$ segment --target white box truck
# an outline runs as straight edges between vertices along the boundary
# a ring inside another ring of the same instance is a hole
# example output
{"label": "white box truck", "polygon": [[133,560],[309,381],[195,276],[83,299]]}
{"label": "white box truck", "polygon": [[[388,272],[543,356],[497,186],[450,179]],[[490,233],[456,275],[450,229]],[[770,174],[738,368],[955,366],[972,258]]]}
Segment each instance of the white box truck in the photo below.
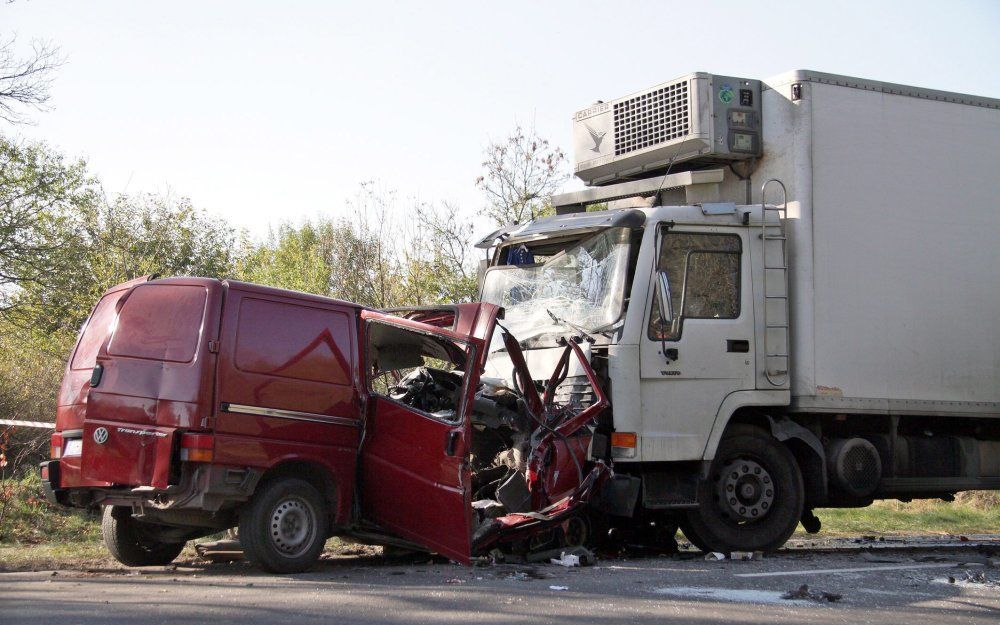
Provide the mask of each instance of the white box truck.
{"label": "white box truck", "polygon": [[[612,457],[632,527],[680,528],[697,546],[717,551],[778,549],[801,522],[809,532],[820,529],[813,508],[867,506],[875,499],[952,498],[957,491],[1000,487],[1000,100],[807,71],[794,71],[764,81],[697,73],[613,101],[598,102],[574,115],[576,174],[591,187],[551,198],[558,214],[493,232],[478,244],[489,251],[480,297],[506,308],[506,323],[523,342],[532,371],[562,353],[552,338],[571,331],[585,336],[593,364],[606,385],[613,407],[596,429],[592,455]],[[588,401],[571,368],[558,390],[563,401]],[[495,345],[487,375],[509,379],[511,366],[501,345]]]}

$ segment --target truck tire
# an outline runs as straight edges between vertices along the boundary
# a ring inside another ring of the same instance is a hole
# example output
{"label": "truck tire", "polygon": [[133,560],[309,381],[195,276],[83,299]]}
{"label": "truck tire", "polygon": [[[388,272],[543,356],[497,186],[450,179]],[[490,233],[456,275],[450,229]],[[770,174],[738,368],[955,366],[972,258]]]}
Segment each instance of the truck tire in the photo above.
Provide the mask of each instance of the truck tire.
{"label": "truck tire", "polygon": [[781,547],[793,533],[801,518],[804,502],[803,480],[798,465],[790,451],[766,432],[756,427],[738,424],[732,427],[720,444],[708,478],[699,485],[698,508],[687,512],[684,532],[693,544],[704,550],[728,553],[732,551],[772,551]]}
{"label": "truck tire", "polygon": [[321,494],[308,481],[292,478],[279,478],[268,482],[258,489],[248,505],[240,514],[239,527],[239,537],[246,557],[252,564],[265,571],[275,573],[293,573],[305,571],[317,561],[324,547],[327,536],[328,524],[327,506]]}
{"label": "truck tire", "polygon": [[101,527],[104,542],[112,556],[123,564],[130,567],[167,565],[175,559],[184,548],[185,543],[169,543],[155,540],[155,526],[133,519],[130,507],[120,506],[104,506]]}
{"label": "truck tire", "polygon": [[711,551],[707,544],[697,533],[692,527],[686,516],[681,519],[678,527],[690,544],[703,552],[707,552]]}

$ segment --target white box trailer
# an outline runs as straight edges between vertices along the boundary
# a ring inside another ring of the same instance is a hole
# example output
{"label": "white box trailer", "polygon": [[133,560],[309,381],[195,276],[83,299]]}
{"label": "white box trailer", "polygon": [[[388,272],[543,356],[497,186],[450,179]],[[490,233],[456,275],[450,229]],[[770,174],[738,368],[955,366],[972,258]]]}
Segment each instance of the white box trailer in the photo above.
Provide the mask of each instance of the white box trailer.
{"label": "white box trailer", "polygon": [[[1000,414],[1000,215],[1000,185],[996,170],[1000,153],[1000,101],[802,71],[767,80],[763,95],[765,156],[754,174],[755,180],[780,179],[788,191],[792,409],[805,411],[910,414]],[[731,177],[722,195],[737,198],[743,190]]]}
{"label": "white box trailer", "polygon": [[[796,71],[763,81],[698,73],[582,110],[574,116],[578,177],[596,186],[552,198],[557,215],[493,232],[478,244],[491,250],[481,298],[506,307],[507,324],[522,341],[533,369],[548,371],[560,352],[551,339],[562,331],[586,335],[593,363],[610,390],[612,413],[595,428],[594,458],[613,458],[620,480],[629,483],[640,525],[680,523],[697,545],[717,550],[777,548],[801,521],[810,532],[819,529],[814,507],[866,505],[877,498],[949,497],[964,489],[1000,489],[1000,256],[995,248],[1000,229],[1000,100],[805,71]],[[502,349],[492,354],[488,375],[503,378],[510,369]],[[559,399],[587,401],[575,393],[574,371],[568,371]]]}

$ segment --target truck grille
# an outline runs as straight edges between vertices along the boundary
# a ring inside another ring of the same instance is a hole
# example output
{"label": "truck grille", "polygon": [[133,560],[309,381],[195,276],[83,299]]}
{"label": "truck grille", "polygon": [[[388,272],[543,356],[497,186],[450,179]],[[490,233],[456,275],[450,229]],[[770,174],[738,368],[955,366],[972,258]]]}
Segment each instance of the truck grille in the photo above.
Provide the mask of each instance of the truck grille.
{"label": "truck grille", "polygon": [[614,103],[614,120],[615,154],[619,155],[649,147],[687,135],[689,131],[688,95],[688,80],[657,88],[629,99]]}

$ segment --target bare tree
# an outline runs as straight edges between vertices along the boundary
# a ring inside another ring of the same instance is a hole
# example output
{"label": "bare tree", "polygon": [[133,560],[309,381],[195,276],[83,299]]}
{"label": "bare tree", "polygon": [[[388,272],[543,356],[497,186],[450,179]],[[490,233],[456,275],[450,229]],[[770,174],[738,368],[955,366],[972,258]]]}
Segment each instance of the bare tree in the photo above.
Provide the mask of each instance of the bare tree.
{"label": "bare tree", "polygon": [[534,130],[526,131],[518,124],[509,137],[500,142],[492,143],[486,148],[482,165],[484,172],[476,181],[476,185],[483,191],[488,203],[484,213],[499,225],[518,223],[551,213],[548,196],[555,192],[568,176],[565,171],[567,159],[561,149],[550,145],[549,141],[538,136]]}
{"label": "bare tree", "polygon": [[25,58],[20,58],[15,51],[16,37],[12,37],[0,43],[0,118],[12,124],[24,124],[31,121],[22,109],[46,110],[49,97],[49,91],[55,70],[62,65],[63,61],[59,54],[58,48],[46,42],[36,41],[32,43],[32,53]]}

